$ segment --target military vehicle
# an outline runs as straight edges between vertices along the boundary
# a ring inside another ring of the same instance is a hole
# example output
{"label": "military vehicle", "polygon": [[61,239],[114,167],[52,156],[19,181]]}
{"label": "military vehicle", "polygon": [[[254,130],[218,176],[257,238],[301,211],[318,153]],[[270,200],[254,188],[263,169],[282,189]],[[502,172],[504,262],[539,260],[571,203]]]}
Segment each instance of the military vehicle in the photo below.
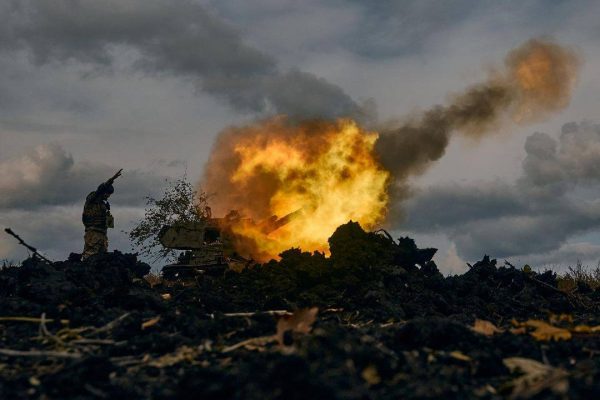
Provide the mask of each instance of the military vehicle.
{"label": "military vehicle", "polygon": [[240,270],[256,263],[250,258],[243,257],[236,252],[232,243],[233,235],[231,227],[241,221],[246,224],[253,224],[266,235],[284,226],[303,211],[300,209],[281,218],[273,216],[257,223],[250,219],[241,217],[237,211],[233,210],[223,218],[207,218],[201,221],[187,222],[180,222],[164,226],[159,235],[159,241],[164,247],[184,251],[179,255],[177,263],[164,266],[162,270],[162,276],[167,279],[185,279],[204,274],[215,275],[221,274],[227,269]]}

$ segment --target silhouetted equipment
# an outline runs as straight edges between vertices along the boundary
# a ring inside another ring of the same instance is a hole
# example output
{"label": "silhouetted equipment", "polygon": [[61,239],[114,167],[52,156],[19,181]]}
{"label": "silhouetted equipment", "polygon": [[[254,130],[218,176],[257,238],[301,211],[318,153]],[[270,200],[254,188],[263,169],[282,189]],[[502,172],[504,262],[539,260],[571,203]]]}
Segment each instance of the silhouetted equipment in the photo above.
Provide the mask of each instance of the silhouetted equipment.
{"label": "silhouetted equipment", "polygon": [[160,242],[164,247],[179,250],[186,250],[179,257],[177,263],[168,265],[163,267],[162,273],[165,278],[183,278],[192,276],[198,273],[220,274],[227,268],[228,264],[224,254],[223,245],[220,239],[220,232],[216,227],[210,226],[209,221],[203,222],[183,222],[163,227],[160,233],[159,238]]}
{"label": "silhouetted equipment", "polygon": [[51,261],[39,253],[36,248],[28,244],[19,236],[13,231],[9,228],[5,228],[5,232],[10,235],[16,238],[19,242],[22,245],[32,252],[33,254],[42,260],[48,262],[48,263],[52,263],[52,261]]}
{"label": "silhouetted equipment", "polygon": [[301,208],[284,216],[280,218],[274,215],[262,221],[259,225],[261,227],[261,231],[266,235],[267,235],[285,225],[286,225],[296,218],[302,215],[303,209]]}
{"label": "silhouetted equipment", "polygon": [[159,241],[164,247],[179,250],[185,250],[180,255],[176,263],[164,266],[162,270],[163,277],[169,279],[186,278],[199,274],[221,274],[228,268],[239,270],[254,264],[254,260],[239,255],[233,247],[233,236],[232,227],[239,223],[254,225],[267,235],[287,224],[303,212],[299,209],[281,218],[274,216],[257,223],[250,219],[242,218],[238,211],[232,210],[224,218],[206,218],[200,221],[179,222],[164,226],[159,234]]}

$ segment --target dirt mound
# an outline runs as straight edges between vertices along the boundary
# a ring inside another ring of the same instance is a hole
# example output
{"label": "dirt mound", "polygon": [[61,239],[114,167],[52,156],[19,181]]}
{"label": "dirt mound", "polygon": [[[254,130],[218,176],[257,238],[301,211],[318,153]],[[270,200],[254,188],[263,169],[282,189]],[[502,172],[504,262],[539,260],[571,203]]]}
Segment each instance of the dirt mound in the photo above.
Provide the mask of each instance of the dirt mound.
{"label": "dirt mound", "polygon": [[327,258],[321,253],[307,253],[295,248],[282,253],[280,261],[274,261],[239,273],[229,273],[219,279],[205,279],[199,285],[208,309],[226,312],[268,309],[293,309],[312,306],[324,308],[343,308],[348,311],[357,311],[365,318],[383,321],[391,318],[400,319],[429,316],[448,316],[470,321],[474,318],[491,319],[521,317],[525,318],[546,316],[548,312],[561,313],[573,312],[578,306],[572,299],[556,289],[556,275],[550,272],[542,274],[527,274],[513,267],[498,267],[496,261],[486,256],[463,275],[444,278],[432,260],[435,249],[419,249],[411,239],[403,238],[397,242],[384,235],[363,231],[357,223],[349,223],[340,227],[330,239],[331,257]]}
{"label": "dirt mound", "polygon": [[74,319],[82,323],[103,323],[124,310],[159,310],[164,308],[159,294],[152,290],[143,277],[151,270],[147,264],[138,261],[134,254],[126,254],[115,252],[91,257],[87,262],[80,262],[76,256],[69,260],[50,264],[35,258],[26,259],[20,267],[9,267],[0,272],[0,307],[5,315],[40,315],[45,312],[57,318]]}
{"label": "dirt mound", "polygon": [[[557,289],[555,274],[527,273],[485,257],[461,276],[443,277],[432,260],[435,249],[419,249],[409,237],[395,241],[384,233],[366,233],[355,222],[341,226],[330,239],[331,257],[290,248],[280,259],[239,273],[228,272],[221,276],[204,276],[188,282],[163,282],[152,286],[141,277],[150,269],[130,254],[110,253],[81,262],[74,256],[67,261],[48,264],[29,259],[20,267],[0,270],[0,398],[74,398],[210,398],[279,399],[331,398],[350,399],[381,398],[487,398],[518,397],[591,398],[599,396],[600,362],[598,293],[565,293]],[[487,320],[496,334],[473,330],[475,319]],[[288,313],[305,307],[319,307],[318,318],[313,322],[306,313]],[[510,372],[515,363],[532,371]],[[524,390],[520,378],[528,378]],[[538,376],[532,375],[536,360]],[[539,340],[548,334],[551,341]]]}

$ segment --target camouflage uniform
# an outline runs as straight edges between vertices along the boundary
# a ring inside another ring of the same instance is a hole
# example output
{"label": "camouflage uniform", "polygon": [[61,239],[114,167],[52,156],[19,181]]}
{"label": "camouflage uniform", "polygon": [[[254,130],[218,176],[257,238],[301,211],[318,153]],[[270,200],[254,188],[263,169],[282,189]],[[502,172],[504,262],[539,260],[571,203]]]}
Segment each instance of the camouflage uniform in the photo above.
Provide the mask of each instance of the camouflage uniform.
{"label": "camouflage uniform", "polygon": [[85,227],[84,243],[84,250],[82,256],[82,260],[87,259],[90,255],[107,252],[108,247],[107,228],[114,226],[112,216],[110,213],[110,205],[107,200],[108,196],[114,192],[114,187],[103,182],[96,191],[90,193],[86,198],[82,216],[82,221]]}

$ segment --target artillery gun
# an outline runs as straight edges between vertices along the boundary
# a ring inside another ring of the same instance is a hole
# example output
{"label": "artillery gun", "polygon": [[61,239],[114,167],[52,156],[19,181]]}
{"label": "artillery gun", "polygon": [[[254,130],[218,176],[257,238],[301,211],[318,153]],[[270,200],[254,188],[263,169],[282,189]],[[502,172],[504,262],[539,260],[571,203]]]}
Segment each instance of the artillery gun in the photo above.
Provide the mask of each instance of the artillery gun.
{"label": "artillery gun", "polygon": [[250,219],[242,219],[237,211],[232,211],[223,218],[207,218],[200,221],[178,222],[163,227],[159,234],[159,241],[165,248],[183,250],[176,263],[164,266],[162,270],[163,277],[167,279],[184,279],[193,277],[200,274],[220,275],[227,269],[240,270],[254,264],[254,260],[240,256],[235,250],[232,243],[233,235],[231,227],[240,221],[246,224],[252,224],[257,227],[266,235],[289,223],[303,211],[300,209],[281,218],[273,216],[257,223]]}
{"label": "artillery gun", "polygon": [[163,277],[170,279],[190,277],[198,273],[210,272],[219,273],[223,271],[227,267],[225,260],[222,247],[216,240],[212,243],[205,240],[206,236],[210,235],[211,230],[205,223],[199,222],[180,222],[172,225],[164,226],[161,231],[159,237],[160,242],[165,248],[180,250],[185,250],[179,255],[177,263],[164,266],[162,270]]}

